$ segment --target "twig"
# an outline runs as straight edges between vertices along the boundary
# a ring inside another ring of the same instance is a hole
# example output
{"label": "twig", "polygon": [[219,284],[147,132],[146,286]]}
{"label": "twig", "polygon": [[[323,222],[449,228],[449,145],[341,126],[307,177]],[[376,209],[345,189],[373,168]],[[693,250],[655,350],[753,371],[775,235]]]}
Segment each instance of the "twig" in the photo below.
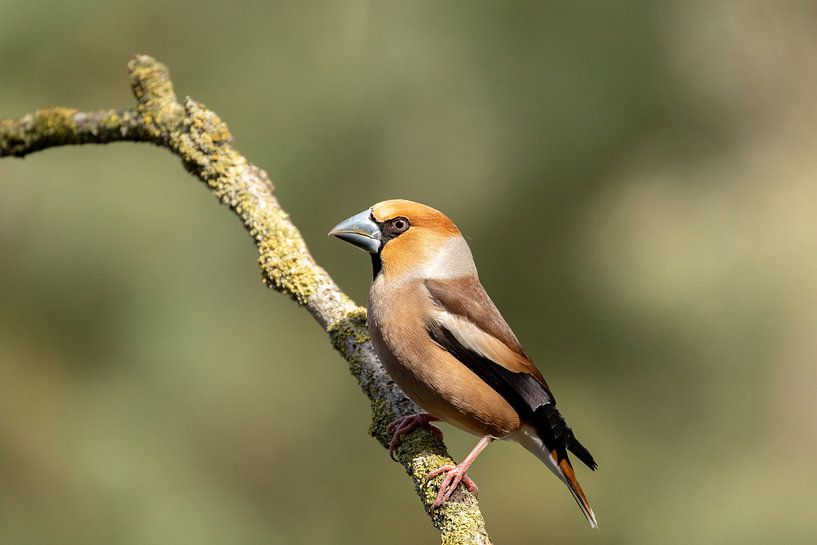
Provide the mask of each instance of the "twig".
{"label": "twig", "polygon": [[[263,170],[253,165],[235,149],[230,131],[217,115],[190,97],[181,102],[176,97],[167,67],[148,56],[139,54],[129,62],[130,85],[137,100],[136,108],[85,112],[63,108],[44,109],[17,119],[0,119],[0,157],[11,156],[21,157],[37,151],[56,146],[124,141],[147,142],[166,148],[181,158],[185,168],[207,185],[216,197],[239,217],[257,245],[262,278],[266,285],[289,296],[306,309],[328,334],[334,346],[348,362],[350,370],[371,402],[372,412],[371,434],[386,448],[390,438],[385,426],[394,418],[416,412],[416,408],[386,375],[373,350],[366,328],[366,312],[345,295],[311,256],[301,235],[275,197],[273,185]],[[427,472],[452,461],[442,441],[427,430],[419,429],[405,437],[396,455],[411,477],[419,497],[434,526],[440,531],[443,544],[491,544],[476,497],[460,489],[451,502],[433,512],[429,509],[436,494],[436,485],[426,485]]]}

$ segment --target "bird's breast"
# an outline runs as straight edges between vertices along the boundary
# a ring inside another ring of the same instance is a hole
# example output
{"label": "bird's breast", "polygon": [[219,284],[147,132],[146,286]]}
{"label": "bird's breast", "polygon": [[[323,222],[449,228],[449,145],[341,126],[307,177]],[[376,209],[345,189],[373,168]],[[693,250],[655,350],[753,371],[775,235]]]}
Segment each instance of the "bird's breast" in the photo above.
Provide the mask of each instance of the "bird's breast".
{"label": "bird's breast", "polygon": [[389,285],[380,274],[371,287],[368,308],[368,325],[373,344],[387,372],[404,393],[425,411],[475,435],[502,437],[520,427],[519,415],[502,396],[431,338],[426,328],[431,315],[435,308],[421,280],[404,282],[397,285]]}

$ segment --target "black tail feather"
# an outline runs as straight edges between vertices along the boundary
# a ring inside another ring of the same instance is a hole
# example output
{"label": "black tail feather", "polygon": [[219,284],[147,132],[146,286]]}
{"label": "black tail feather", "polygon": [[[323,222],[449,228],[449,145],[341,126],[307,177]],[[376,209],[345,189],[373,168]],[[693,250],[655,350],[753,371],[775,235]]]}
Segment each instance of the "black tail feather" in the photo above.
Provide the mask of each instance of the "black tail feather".
{"label": "black tail feather", "polygon": [[592,455],[574,436],[571,442],[567,444],[567,449],[592,470],[596,470],[598,466]]}
{"label": "black tail feather", "polygon": [[537,416],[540,432],[546,442],[553,443],[567,449],[592,470],[596,469],[598,465],[589,451],[576,438],[572,430],[567,424],[564,418],[554,403],[539,406],[534,413]]}

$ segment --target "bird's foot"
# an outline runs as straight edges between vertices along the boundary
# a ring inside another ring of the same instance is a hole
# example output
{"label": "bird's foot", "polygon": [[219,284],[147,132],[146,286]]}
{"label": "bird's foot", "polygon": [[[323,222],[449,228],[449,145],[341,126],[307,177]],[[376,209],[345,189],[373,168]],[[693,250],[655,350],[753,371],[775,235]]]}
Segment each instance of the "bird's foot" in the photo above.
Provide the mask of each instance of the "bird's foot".
{"label": "bird's foot", "polygon": [[389,453],[392,459],[396,461],[394,453],[400,442],[402,436],[419,427],[424,427],[428,429],[438,437],[442,439],[442,431],[438,428],[429,422],[440,420],[436,417],[426,413],[419,413],[398,418],[391,422],[386,428],[387,432],[393,433],[389,446]]}
{"label": "bird's foot", "polygon": [[426,480],[427,482],[445,472],[445,477],[439,487],[437,495],[431,507],[431,510],[436,509],[449,500],[454,491],[461,482],[473,495],[478,495],[479,491],[475,482],[468,476],[466,472],[470,464],[463,463],[457,466],[445,465],[429,473]]}

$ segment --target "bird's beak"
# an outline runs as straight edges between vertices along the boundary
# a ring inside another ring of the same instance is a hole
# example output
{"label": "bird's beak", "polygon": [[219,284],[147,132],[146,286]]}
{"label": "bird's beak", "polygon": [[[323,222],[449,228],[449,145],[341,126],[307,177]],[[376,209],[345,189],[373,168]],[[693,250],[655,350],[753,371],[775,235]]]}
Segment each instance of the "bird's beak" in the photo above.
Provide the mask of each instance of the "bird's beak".
{"label": "bird's beak", "polygon": [[332,229],[327,235],[334,236],[351,244],[369,253],[376,253],[380,250],[381,240],[381,233],[379,227],[371,218],[371,211],[367,209],[341,222]]}

